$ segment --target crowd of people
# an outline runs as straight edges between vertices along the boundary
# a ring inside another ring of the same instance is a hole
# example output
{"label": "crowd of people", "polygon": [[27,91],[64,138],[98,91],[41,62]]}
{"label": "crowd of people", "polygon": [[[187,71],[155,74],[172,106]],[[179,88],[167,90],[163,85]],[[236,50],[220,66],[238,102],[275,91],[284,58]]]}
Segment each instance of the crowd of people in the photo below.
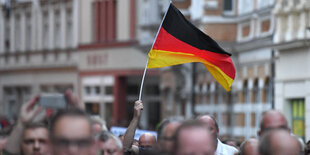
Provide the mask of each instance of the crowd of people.
{"label": "crowd of people", "polygon": [[310,154],[308,147],[309,143],[304,144],[303,140],[293,134],[288,126],[288,122],[282,113],[274,110],[266,111],[262,116],[258,133],[257,138],[250,138],[242,142],[240,146],[235,143],[222,142],[219,136],[220,128],[215,118],[210,115],[201,115],[191,119],[185,119],[181,117],[173,117],[164,119],[159,125],[157,129],[157,138],[152,133],[145,133],[137,140],[134,139],[135,132],[138,126],[141,115],[143,111],[143,105],[142,101],[136,101],[133,108],[134,114],[132,119],[124,135],[118,136],[114,135],[106,128],[102,119],[91,117],[85,112],[83,104],[79,102],[77,97],[73,95],[70,91],[66,91],[66,95],[69,106],[65,109],[59,110],[55,113],[41,114],[42,108],[38,104],[39,96],[34,97],[27,103],[23,104],[17,120],[12,130],[3,130],[7,128],[2,127],[0,134],[0,155],[100,155],[119,155],[126,154],[174,155],[295,155]]}

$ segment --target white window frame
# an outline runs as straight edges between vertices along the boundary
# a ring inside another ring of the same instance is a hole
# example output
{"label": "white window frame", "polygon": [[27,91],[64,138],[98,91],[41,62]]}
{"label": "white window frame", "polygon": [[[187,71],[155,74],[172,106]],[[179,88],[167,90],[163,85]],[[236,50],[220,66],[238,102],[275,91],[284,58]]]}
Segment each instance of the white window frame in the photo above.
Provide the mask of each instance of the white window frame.
{"label": "white window frame", "polygon": [[224,10],[224,1],[226,0],[223,0],[223,6],[222,4],[223,14],[229,16],[230,16],[234,15],[235,11],[235,0],[231,0],[232,2],[232,10],[229,11],[227,10],[228,11]]}

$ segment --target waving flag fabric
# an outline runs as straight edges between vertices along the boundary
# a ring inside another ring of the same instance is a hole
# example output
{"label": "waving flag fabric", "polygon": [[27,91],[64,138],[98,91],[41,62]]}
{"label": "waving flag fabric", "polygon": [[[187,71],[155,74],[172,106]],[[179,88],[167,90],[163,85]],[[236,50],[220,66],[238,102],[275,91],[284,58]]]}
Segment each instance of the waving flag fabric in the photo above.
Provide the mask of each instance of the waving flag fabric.
{"label": "waving flag fabric", "polygon": [[212,38],[205,34],[188,21],[186,19],[178,9],[172,4],[170,4],[162,23],[153,46],[148,55],[149,59],[147,66],[147,68],[157,68],[186,63],[195,62],[200,62],[204,64],[204,65],[218,82],[226,89],[224,90],[230,91],[231,83],[232,85],[235,75],[235,69],[232,61],[230,58],[231,54],[222,49]]}

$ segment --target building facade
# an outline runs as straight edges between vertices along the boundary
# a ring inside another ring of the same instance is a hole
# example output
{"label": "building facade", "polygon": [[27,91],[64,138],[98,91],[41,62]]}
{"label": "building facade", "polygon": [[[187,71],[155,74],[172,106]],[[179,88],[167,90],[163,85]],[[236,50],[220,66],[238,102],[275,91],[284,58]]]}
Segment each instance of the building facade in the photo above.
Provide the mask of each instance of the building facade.
{"label": "building facade", "polygon": [[[120,0],[68,0],[64,1],[56,0],[49,1],[39,0],[11,0],[10,3],[2,3],[0,14],[0,83],[1,113],[13,120],[18,112],[21,105],[35,94],[44,92],[49,93],[62,93],[68,89],[72,89],[74,93],[80,96],[81,101],[85,104],[87,112],[93,115],[98,115],[107,121],[107,125],[114,125],[127,126],[132,117],[134,101],[138,99],[139,89],[142,76],[146,61],[146,55],[139,47],[140,30],[136,22],[141,22],[136,9],[140,4],[133,0],[124,1]],[[145,88],[142,96],[146,111],[141,122],[141,127],[155,129],[152,125],[158,123],[160,116],[156,113],[160,110],[158,84],[158,70],[149,71],[145,83]]]}
{"label": "building facade", "polygon": [[[41,0],[11,0],[9,4],[0,2],[0,113],[14,120],[22,104],[35,94],[43,92],[50,93],[57,92],[62,93],[69,88],[79,95],[89,114],[102,116],[109,125],[127,126],[133,114],[132,107],[139,94],[140,84],[148,53],[150,49],[162,18],[169,4],[169,0],[53,0],[49,1]],[[256,136],[262,112],[274,108],[280,110],[286,115],[293,132],[306,140],[310,138],[308,130],[310,126],[308,114],[309,109],[309,97],[308,93],[309,77],[307,70],[308,63],[310,30],[309,11],[310,5],[307,0],[292,1],[284,0],[172,0],[173,4],[195,25],[215,40],[226,50],[231,53],[236,70],[236,77],[230,92],[226,92],[214,79],[202,64],[194,63],[168,67],[159,69],[151,69],[147,71],[142,99],[145,106],[140,126],[145,129],[154,129],[157,123],[161,120],[170,116],[181,115],[188,118],[207,113],[215,116],[220,126],[220,135],[225,138],[245,139]]]}
{"label": "building facade", "polygon": [[184,0],[182,1],[172,1],[190,21],[220,44],[225,49],[233,55],[232,58],[236,68],[236,77],[230,92],[226,92],[214,79],[202,64],[186,64],[165,68],[161,70],[161,82],[160,86],[161,94],[161,102],[165,105],[162,116],[168,117],[175,115],[182,115],[187,117],[192,117],[203,114],[210,114],[215,116],[218,121],[220,128],[220,135],[224,138],[230,138],[243,139],[256,136],[259,126],[260,117],[263,112],[272,108],[272,47],[272,37],[274,30],[274,20],[272,12],[274,7],[275,1],[249,0],[202,0],[188,1]]}
{"label": "building facade", "polygon": [[31,98],[31,96],[40,92],[63,92],[67,89],[71,89],[77,93],[78,87],[77,56],[74,51],[78,46],[78,16],[79,0],[73,0],[71,1],[10,1],[10,4],[2,4],[0,7],[0,65],[0,82],[1,114],[7,115],[11,119],[15,119],[21,105]]}
{"label": "building facade", "polygon": [[278,0],[273,11],[276,23],[276,29],[273,40],[275,44],[274,48],[277,53],[276,60],[275,98],[275,108],[284,112],[288,120],[292,130],[295,134],[301,137],[307,142],[310,138],[310,125],[309,114],[310,110],[309,86],[309,75],[308,68],[309,54],[310,47],[309,49],[310,30],[309,32],[310,21],[309,16],[310,2],[305,0],[294,1],[286,0]]}
{"label": "building facade", "polygon": [[271,109],[272,105],[272,93],[271,89],[272,69],[272,47],[272,35],[274,31],[274,20],[272,15],[272,11],[275,2],[272,0],[268,1],[256,0],[225,0],[219,1],[209,0],[204,2],[204,12],[200,18],[200,26],[202,30],[208,34],[227,50],[233,54],[232,59],[235,65],[236,71],[236,75],[231,92],[226,92],[202,66],[198,67],[196,71],[196,77],[195,92],[196,104],[195,111],[199,114],[206,113],[213,114],[217,119],[221,128],[220,134],[224,137],[233,137],[239,139],[249,138],[257,136],[257,132],[259,128],[259,123],[262,112]]}

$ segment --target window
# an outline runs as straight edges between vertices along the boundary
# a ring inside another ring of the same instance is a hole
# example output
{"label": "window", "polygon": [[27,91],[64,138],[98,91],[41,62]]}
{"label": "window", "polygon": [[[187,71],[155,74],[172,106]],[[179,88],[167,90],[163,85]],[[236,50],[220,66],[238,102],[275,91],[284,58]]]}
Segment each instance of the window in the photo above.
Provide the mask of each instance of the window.
{"label": "window", "polygon": [[305,106],[304,99],[293,99],[295,100],[291,100],[291,101],[292,123],[293,133],[300,137],[305,138]]}
{"label": "window", "polygon": [[106,86],[105,89],[105,94],[108,95],[113,95],[113,87],[111,86]]}
{"label": "window", "polygon": [[86,95],[90,95],[91,93],[91,87],[90,86],[86,86],[85,89],[85,93]]}
{"label": "window", "polygon": [[54,38],[55,48],[60,48],[61,41],[61,37],[60,22],[60,12],[61,11],[57,10],[55,12],[55,18],[54,16],[55,24],[55,31]]}
{"label": "window", "polygon": [[85,106],[86,111],[88,114],[95,115],[99,115],[100,109],[100,107],[99,103],[86,103]]}
{"label": "window", "polygon": [[234,13],[234,0],[223,0],[223,13],[226,15],[233,15]]}
{"label": "window", "polygon": [[31,15],[32,14],[28,13],[26,15],[26,26],[25,31],[26,29],[25,36],[26,34],[25,39],[25,49],[26,51],[30,51],[31,49],[32,40],[32,36],[31,21]]}
{"label": "window", "polygon": [[45,24],[43,27],[43,49],[48,49],[49,37],[49,28],[48,24]]}
{"label": "window", "polygon": [[114,122],[109,122],[113,120],[113,104],[109,102],[107,102],[104,104],[105,108],[104,115],[104,119],[107,120],[107,124],[111,124]]}
{"label": "window", "polygon": [[101,90],[99,86],[96,86],[95,89],[96,94],[99,95],[101,94]]}
{"label": "window", "polygon": [[248,82],[246,79],[243,84],[242,94],[242,98],[241,102],[246,103],[248,103],[249,99],[248,100],[249,95],[248,90]]}
{"label": "window", "polygon": [[148,105],[148,126],[150,130],[155,130],[155,125],[159,123],[160,121],[160,111],[161,107],[160,106],[160,102],[149,102]]}
{"label": "window", "polygon": [[245,114],[243,113],[235,113],[234,116],[234,125],[236,126],[240,126],[244,127],[245,125]]}
{"label": "window", "polygon": [[137,85],[128,85],[127,88],[127,94],[130,95],[137,95],[135,94],[139,93],[139,86]]}
{"label": "window", "polygon": [[66,25],[67,23],[66,28],[66,41],[67,47],[72,48],[73,46],[72,42],[73,38],[72,36],[73,34],[72,18],[72,10],[71,8],[67,8],[66,13]]}
{"label": "window", "polygon": [[271,98],[272,94],[270,93],[272,93],[271,88],[271,84],[269,78],[266,78],[264,85],[263,91],[262,94],[262,102],[265,103],[271,103]]}
{"label": "window", "polygon": [[48,20],[49,18],[48,13],[49,12],[45,11],[43,13],[43,19],[42,17],[43,23],[43,31],[42,29],[43,33],[43,37],[42,35],[43,43],[42,41],[43,45],[43,49],[48,49],[49,41],[49,24]]}
{"label": "window", "polygon": [[149,95],[158,95],[160,91],[159,92],[159,88],[158,85],[148,85],[145,90],[145,93]]}
{"label": "window", "polygon": [[239,7],[238,5],[238,11],[239,15],[249,13],[253,11],[254,7],[254,2],[256,1],[250,0],[239,0],[238,3]]}
{"label": "window", "polygon": [[255,79],[254,83],[253,92],[252,90],[253,93],[252,98],[251,102],[252,100],[252,103],[259,103],[260,101],[260,94],[259,83],[258,79]]}
{"label": "window", "polygon": [[[258,0],[257,3],[258,9],[270,6],[273,4],[274,4],[274,0],[267,0],[269,1],[263,0]],[[286,2],[288,1],[284,0],[282,1],[282,5],[284,3],[288,3]],[[285,4],[283,7],[286,6]]]}
{"label": "window", "polygon": [[206,96],[205,94],[206,102],[207,104],[211,102],[210,99],[211,92],[210,87],[210,83],[207,83],[206,86]]}
{"label": "window", "polygon": [[73,31],[72,27],[72,23],[68,21],[67,23],[66,34],[66,39],[67,47],[72,48],[73,47],[73,43],[72,42],[73,38],[72,35],[73,35],[72,31]]}
{"label": "window", "polygon": [[232,11],[233,9],[233,4],[232,0],[223,0],[224,4],[223,2],[223,10],[226,11]]}
{"label": "window", "polygon": [[215,104],[222,104],[223,102],[223,90],[222,86],[221,86],[217,83],[216,82],[215,96],[215,101],[216,99]]}
{"label": "window", "polygon": [[94,18],[96,18],[92,21],[96,22],[94,24],[95,41],[98,42],[108,42],[115,41],[116,37],[116,0],[105,0],[103,1],[95,0],[93,7],[94,7]]}
{"label": "window", "polygon": [[9,27],[7,23],[6,22],[5,33],[5,46],[4,44],[5,48],[5,52],[6,50],[8,52],[10,49],[10,25]]}
{"label": "window", "polygon": [[57,85],[54,85],[54,90],[59,93],[64,93],[68,90],[72,90],[73,92],[73,85],[69,84],[61,84]]}
{"label": "window", "polygon": [[14,42],[16,51],[20,51],[21,49],[21,45],[20,47],[21,43],[21,38],[22,40],[21,35],[21,21],[20,21],[21,19],[19,14],[17,14],[15,18],[15,29],[14,33],[15,43]]}
{"label": "window", "polygon": [[30,99],[31,89],[31,87],[27,86],[6,86],[4,87],[3,88],[3,99],[6,109],[7,112],[8,110],[8,115],[9,119],[14,119],[18,114],[18,113],[20,110],[21,105]]}

